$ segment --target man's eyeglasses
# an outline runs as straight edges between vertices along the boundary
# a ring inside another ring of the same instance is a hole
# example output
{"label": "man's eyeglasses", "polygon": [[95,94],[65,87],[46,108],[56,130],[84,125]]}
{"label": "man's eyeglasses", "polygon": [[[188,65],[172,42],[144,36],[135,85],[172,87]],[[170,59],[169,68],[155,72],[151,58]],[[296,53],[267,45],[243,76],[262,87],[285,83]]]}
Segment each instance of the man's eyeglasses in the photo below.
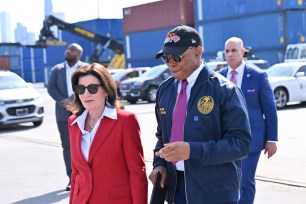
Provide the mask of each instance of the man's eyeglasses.
{"label": "man's eyeglasses", "polygon": [[96,84],[91,84],[87,86],[87,87],[83,85],[74,85],[73,88],[74,92],[79,95],[81,95],[85,93],[85,89],[87,88],[87,89],[90,94],[96,94],[98,91],[99,86],[103,86],[102,85]]}
{"label": "man's eyeglasses", "polygon": [[183,54],[179,55],[165,55],[165,54],[161,56],[161,60],[162,59],[164,63],[169,63],[171,59],[176,62],[178,63],[182,61],[182,57],[186,54],[192,49],[195,47],[191,47],[187,49]]}

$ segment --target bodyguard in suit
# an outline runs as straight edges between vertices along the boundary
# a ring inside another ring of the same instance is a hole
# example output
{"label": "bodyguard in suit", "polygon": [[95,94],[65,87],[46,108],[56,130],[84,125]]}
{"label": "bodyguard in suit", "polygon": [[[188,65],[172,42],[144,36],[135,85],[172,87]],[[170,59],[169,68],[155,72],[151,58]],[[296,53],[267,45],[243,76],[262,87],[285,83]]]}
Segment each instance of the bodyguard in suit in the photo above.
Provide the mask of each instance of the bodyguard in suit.
{"label": "bodyguard in suit", "polygon": [[68,46],[65,52],[65,62],[56,65],[52,68],[49,79],[47,89],[51,97],[55,100],[56,104],[56,119],[57,125],[60,135],[63,151],[64,160],[66,169],[66,173],[69,178],[69,182],[66,188],[66,192],[70,190],[71,163],[70,150],[70,145],[68,127],[68,119],[71,114],[67,109],[73,99],[74,93],[72,89],[71,80],[71,76],[74,71],[79,67],[85,65],[86,63],[80,61],[83,52],[83,48],[79,45],[75,43]]}
{"label": "bodyguard in suit", "polygon": [[247,66],[243,59],[245,49],[243,46],[243,42],[240,38],[232,37],[225,42],[225,56],[228,66],[219,72],[235,83],[242,91],[246,101],[250,122],[252,137],[252,142],[251,151],[247,158],[242,160],[242,179],[240,195],[241,195],[239,203],[244,204],[250,204],[254,202],[255,192],[255,177],[256,169],[260,156],[262,150],[265,149],[264,154],[268,153],[268,158],[272,157],[277,151],[276,141],[278,140],[277,125],[277,112],[273,92],[269,83],[267,75],[264,71]]}
{"label": "bodyguard in suit", "polygon": [[160,185],[167,188],[166,199],[168,203],[183,204],[223,203],[232,204],[237,203],[239,198],[239,186],[241,179],[241,159],[248,155],[251,144],[251,135],[245,101],[240,90],[218,73],[211,71],[201,60],[203,50],[200,35],[195,29],[188,26],[181,25],[169,31],[164,42],[164,47],[156,56],[164,61],[172,72],[172,76],[161,84],[157,92],[155,111],[157,122],[157,142],[154,151],[155,155],[153,163],[154,168],[149,177],[153,183],[157,171],[162,174]]}

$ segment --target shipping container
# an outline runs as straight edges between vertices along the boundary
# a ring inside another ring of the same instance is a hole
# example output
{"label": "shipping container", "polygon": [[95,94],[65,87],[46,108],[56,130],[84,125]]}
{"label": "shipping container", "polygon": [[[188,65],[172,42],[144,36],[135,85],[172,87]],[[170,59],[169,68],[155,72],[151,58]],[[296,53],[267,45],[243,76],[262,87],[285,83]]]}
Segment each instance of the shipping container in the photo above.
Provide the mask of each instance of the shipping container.
{"label": "shipping container", "polygon": [[275,52],[275,55],[267,55],[263,59],[267,60],[272,65],[283,61],[285,49],[288,43],[292,43],[305,42],[306,30],[306,15],[304,11],[296,10],[289,10],[285,11],[280,11],[280,12],[248,17],[214,21],[205,21],[197,22],[196,27],[197,31],[201,28],[204,32],[200,32],[204,40],[204,57],[206,61],[210,57],[215,58],[217,52],[224,49],[224,44],[227,39],[234,36],[242,38],[245,46],[251,46],[257,56],[259,52],[270,53]]}
{"label": "shipping container", "polygon": [[53,66],[57,64],[65,61],[64,54],[67,47],[68,46],[48,46],[46,49],[47,66],[48,65],[49,65]]}
{"label": "shipping container", "polygon": [[0,70],[10,70],[10,57],[8,56],[0,56]]}
{"label": "shipping container", "polygon": [[35,58],[34,64],[35,70],[34,68],[35,77],[35,81],[31,81],[36,83],[39,82],[45,82],[44,66],[44,62],[43,58]]}
{"label": "shipping container", "polygon": [[121,19],[93,19],[95,20],[84,21],[75,23],[75,25],[77,25],[90,31],[100,35],[109,37],[116,40],[122,40],[123,38],[123,20]]}
{"label": "shipping container", "polygon": [[27,59],[23,59],[23,77],[24,75],[23,79],[28,82],[33,82],[33,78],[32,71],[33,73],[32,66],[33,63],[32,59],[28,58]]}
{"label": "shipping container", "polygon": [[4,55],[13,56],[19,56],[20,54],[21,44],[19,43],[0,43],[0,56],[6,56]]}
{"label": "shipping container", "polygon": [[141,32],[151,30],[161,29],[173,26],[177,26],[181,24],[190,25],[194,25],[194,11],[193,0],[168,0],[164,1],[159,1],[141,5],[125,8],[123,10],[123,32],[126,34],[137,32]]}
{"label": "shipping container", "polygon": [[19,56],[11,56],[10,59],[10,69],[13,70],[20,70],[21,68],[21,57]]}
{"label": "shipping container", "polygon": [[306,7],[306,1],[304,0],[278,0],[281,1],[282,7],[282,9],[305,9]]}
{"label": "shipping container", "polygon": [[284,40],[288,42],[287,43],[286,46],[288,44],[301,43],[305,43],[306,31],[306,13],[305,11],[297,10],[293,11],[289,10],[282,13],[284,13],[284,17],[285,25],[287,36],[287,41],[286,39]]}
{"label": "shipping container", "polygon": [[125,50],[126,57],[126,61],[127,67],[149,66],[153,65],[157,65],[161,63],[161,61],[160,60],[156,60],[155,57],[156,53],[160,51],[163,47],[163,45],[166,35],[173,27],[168,27],[170,28],[167,28],[156,30],[133,33],[126,35],[125,40],[125,44],[126,52]]}
{"label": "shipping container", "polygon": [[254,16],[271,13],[277,13],[283,10],[292,9],[302,9],[302,10],[306,9],[306,5],[305,0],[245,0],[194,0],[195,14],[195,21],[214,21],[223,19],[224,20],[229,20],[229,18],[241,18],[245,17]]}
{"label": "shipping container", "polygon": [[138,59],[136,60],[129,60],[128,65],[127,63],[127,68],[139,67],[148,66],[146,67],[151,67],[162,64],[164,63],[160,60],[152,59],[147,60],[149,59]]}
{"label": "shipping container", "polygon": [[44,61],[47,59],[44,59],[44,48],[27,46],[22,48],[22,65],[23,77],[25,81],[35,83],[40,82],[44,82],[45,80],[44,67]]}

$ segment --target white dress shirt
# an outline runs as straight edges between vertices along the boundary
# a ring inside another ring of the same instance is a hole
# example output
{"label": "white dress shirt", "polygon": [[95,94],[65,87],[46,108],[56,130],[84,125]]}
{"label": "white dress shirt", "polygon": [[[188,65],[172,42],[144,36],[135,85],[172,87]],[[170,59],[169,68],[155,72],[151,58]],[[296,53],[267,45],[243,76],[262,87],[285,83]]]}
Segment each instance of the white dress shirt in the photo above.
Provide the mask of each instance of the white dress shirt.
{"label": "white dress shirt", "polygon": [[67,60],[65,63],[66,71],[66,81],[67,89],[68,97],[72,96],[74,93],[72,87],[71,79],[72,73],[76,71],[79,65],[78,61],[74,66],[70,67],[68,63],[67,64]]}
{"label": "white dress shirt", "polygon": [[[190,97],[191,89],[195,83],[198,76],[202,69],[203,69],[204,65],[205,64],[201,63],[200,67],[195,70],[187,79],[188,83],[188,85],[186,89],[187,101],[187,105]],[[183,171],[184,171],[184,161],[178,161],[175,166],[176,166],[176,170]],[[181,87],[181,81],[178,81],[177,93],[178,92],[179,94]],[[187,111],[186,109],[186,113],[187,115]],[[179,95],[178,93],[177,96]]]}

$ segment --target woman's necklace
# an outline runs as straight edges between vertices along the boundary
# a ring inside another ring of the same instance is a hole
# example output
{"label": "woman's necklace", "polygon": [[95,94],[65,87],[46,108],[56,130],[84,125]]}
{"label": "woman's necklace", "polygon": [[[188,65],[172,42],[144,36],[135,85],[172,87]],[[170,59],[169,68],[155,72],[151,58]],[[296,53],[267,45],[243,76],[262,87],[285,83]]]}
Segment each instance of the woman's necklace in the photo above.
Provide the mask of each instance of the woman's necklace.
{"label": "woman's necklace", "polygon": [[96,121],[92,120],[89,120],[87,117],[86,122],[87,127],[90,127],[88,128],[93,129],[97,121],[96,119]]}

